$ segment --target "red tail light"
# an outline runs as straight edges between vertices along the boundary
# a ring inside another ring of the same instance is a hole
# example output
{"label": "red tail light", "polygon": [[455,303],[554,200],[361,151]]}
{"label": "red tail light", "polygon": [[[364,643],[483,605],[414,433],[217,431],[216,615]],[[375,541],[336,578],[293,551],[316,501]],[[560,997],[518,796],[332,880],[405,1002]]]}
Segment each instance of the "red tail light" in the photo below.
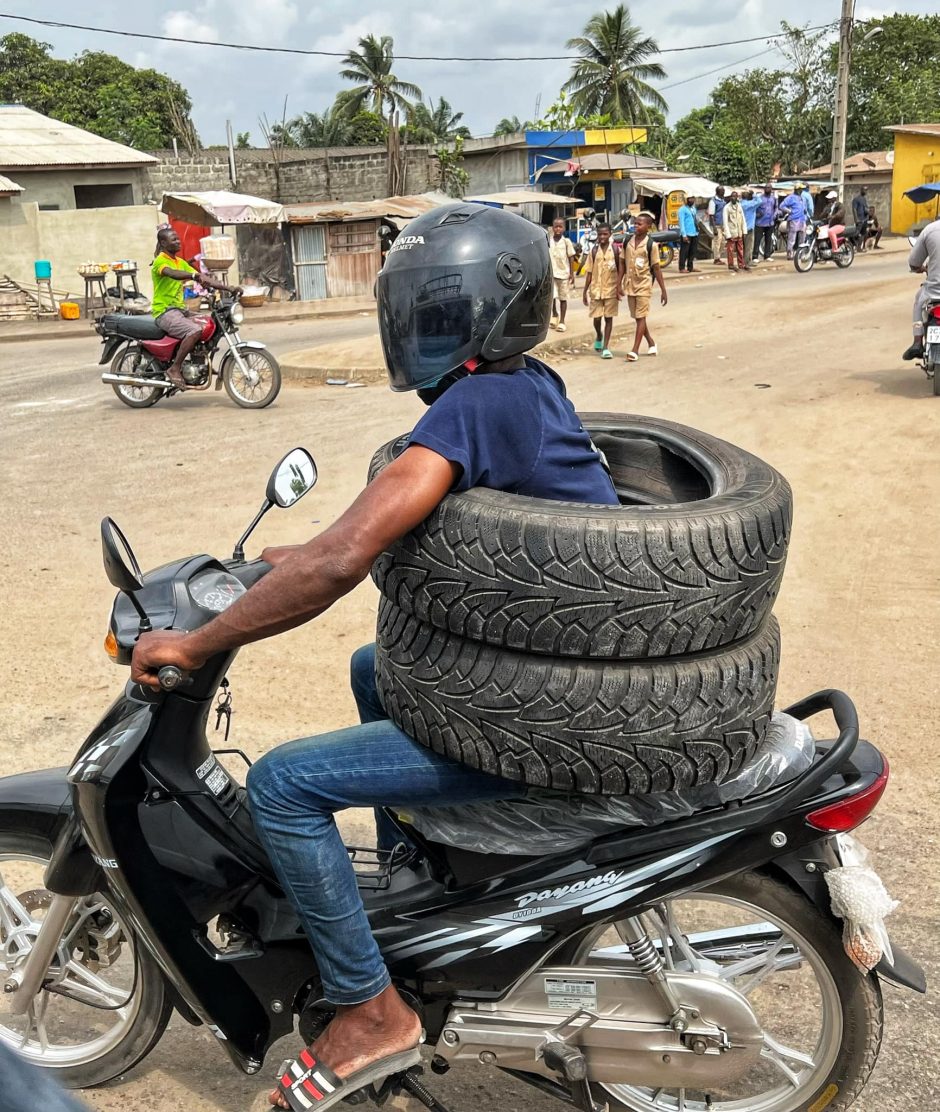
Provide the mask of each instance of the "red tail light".
{"label": "red tail light", "polygon": [[932,316],[936,319],[940,319],[940,305],[936,305],[931,309]]}
{"label": "red tail light", "polygon": [[856,794],[812,812],[806,816],[807,823],[820,830],[835,833],[843,833],[853,830],[867,818],[878,804],[887,786],[890,772],[888,763],[885,758],[883,771],[870,787]]}

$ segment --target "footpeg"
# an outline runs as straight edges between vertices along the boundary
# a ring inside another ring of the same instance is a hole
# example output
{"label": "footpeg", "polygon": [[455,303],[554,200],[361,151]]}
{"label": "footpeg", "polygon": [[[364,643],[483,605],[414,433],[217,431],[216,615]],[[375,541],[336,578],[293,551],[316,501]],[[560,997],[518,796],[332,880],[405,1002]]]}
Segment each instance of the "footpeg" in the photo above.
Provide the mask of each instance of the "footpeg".
{"label": "footpeg", "polygon": [[380,1087],[373,1086],[370,1091],[371,1098],[376,1105],[382,1106],[392,1097],[404,1092],[410,1095],[432,1112],[451,1112],[448,1108],[434,1097],[421,1079],[422,1066],[415,1066],[405,1072],[389,1076]]}
{"label": "footpeg", "polygon": [[587,1076],[587,1063],[583,1054],[577,1047],[559,1041],[547,1044],[542,1050],[542,1058],[548,1068],[560,1074],[567,1080],[571,1082],[585,1080]]}

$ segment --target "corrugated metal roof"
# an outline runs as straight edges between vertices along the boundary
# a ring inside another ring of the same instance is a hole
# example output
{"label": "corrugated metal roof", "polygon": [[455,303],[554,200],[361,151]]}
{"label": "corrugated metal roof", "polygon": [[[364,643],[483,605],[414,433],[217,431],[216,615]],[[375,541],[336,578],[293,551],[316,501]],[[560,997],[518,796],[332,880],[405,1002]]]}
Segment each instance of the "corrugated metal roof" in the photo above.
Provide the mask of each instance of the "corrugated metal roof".
{"label": "corrugated metal roof", "polygon": [[887,126],[884,130],[892,132],[897,132],[911,134],[917,134],[940,137],[940,123],[927,123],[923,124],[907,124]]}
{"label": "corrugated metal roof", "polygon": [[7,194],[23,192],[23,187],[19,185],[10,179],[0,174],[0,194]]}
{"label": "corrugated metal roof", "polygon": [[0,105],[0,169],[30,168],[77,167],[151,164],[159,161],[152,156],[43,115],[22,105]]}
{"label": "corrugated metal roof", "polygon": [[396,196],[368,201],[332,202],[317,202],[294,204],[285,206],[288,222],[294,224],[339,222],[394,217],[412,219],[441,205],[454,202],[454,198],[438,192],[429,192],[421,194],[406,196]]}
{"label": "corrugated metal roof", "polygon": [[584,202],[579,198],[574,198],[543,191],[516,190],[471,196],[464,199],[473,202],[506,205],[517,205],[535,203],[542,203],[563,205],[568,204],[582,205]]}
{"label": "corrugated metal roof", "polygon": [[[891,172],[893,168],[893,161],[889,161],[888,156],[893,152],[885,151],[876,151],[872,152],[863,152],[844,158],[844,173],[855,175],[880,172]],[[833,166],[829,163],[804,171],[804,177],[831,177]]]}

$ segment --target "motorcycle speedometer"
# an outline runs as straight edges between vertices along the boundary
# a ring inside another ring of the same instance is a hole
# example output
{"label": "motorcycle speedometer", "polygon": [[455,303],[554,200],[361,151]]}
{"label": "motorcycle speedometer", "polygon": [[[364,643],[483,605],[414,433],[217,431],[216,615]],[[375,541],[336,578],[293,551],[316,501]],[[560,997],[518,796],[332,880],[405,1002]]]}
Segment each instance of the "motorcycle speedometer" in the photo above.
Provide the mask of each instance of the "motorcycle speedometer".
{"label": "motorcycle speedometer", "polygon": [[193,577],[188,584],[189,595],[199,608],[219,613],[223,611],[245,593],[246,589],[240,581],[226,572],[215,570],[210,570]]}

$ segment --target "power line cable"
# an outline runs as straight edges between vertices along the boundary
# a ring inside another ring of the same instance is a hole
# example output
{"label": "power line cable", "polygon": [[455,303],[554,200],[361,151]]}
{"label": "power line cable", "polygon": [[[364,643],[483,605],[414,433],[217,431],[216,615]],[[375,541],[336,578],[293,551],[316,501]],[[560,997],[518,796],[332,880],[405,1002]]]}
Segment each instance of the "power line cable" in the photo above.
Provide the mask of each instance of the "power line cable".
{"label": "power line cable", "polygon": [[752,55],[682,80],[658,87],[658,91],[666,91],[707,77],[723,71],[734,68],[776,51],[776,47],[774,46]]}
{"label": "power line cable", "polygon": [[[263,53],[340,58],[345,58],[348,52],[336,52],[290,47],[279,47],[188,38],[91,26],[0,12],[0,18],[56,29],[77,30],[120,37],[186,45],[194,45]],[[395,54],[396,60],[411,61],[497,63],[507,62],[581,61],[582,55],[471,56],[443,56]],[[762,41],[773,41],[787,37],[786,31],[773,34],[728,41],[659,49],[658,54],[681,53],[720,48]],[[831,29],[832,23],[800,29],[807,32]]]}

